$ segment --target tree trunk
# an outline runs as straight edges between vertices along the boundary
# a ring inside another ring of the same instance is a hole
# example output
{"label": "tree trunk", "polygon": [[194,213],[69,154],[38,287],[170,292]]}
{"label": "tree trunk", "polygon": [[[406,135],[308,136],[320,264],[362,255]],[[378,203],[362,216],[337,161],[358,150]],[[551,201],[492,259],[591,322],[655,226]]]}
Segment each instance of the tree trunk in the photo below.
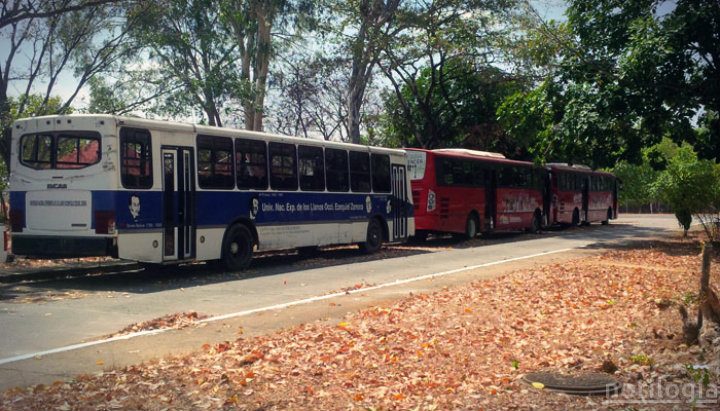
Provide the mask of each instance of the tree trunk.
{"label": "tree trunk", "polygon": [[271,49],[271,32],[273,16],[273,11],[259,6],[257,12],[258,26],[256,64],[257,68],[255,82],[255,96],[253,106],[254,112],[252,130],[259,131],[263,131],[264,104]]}

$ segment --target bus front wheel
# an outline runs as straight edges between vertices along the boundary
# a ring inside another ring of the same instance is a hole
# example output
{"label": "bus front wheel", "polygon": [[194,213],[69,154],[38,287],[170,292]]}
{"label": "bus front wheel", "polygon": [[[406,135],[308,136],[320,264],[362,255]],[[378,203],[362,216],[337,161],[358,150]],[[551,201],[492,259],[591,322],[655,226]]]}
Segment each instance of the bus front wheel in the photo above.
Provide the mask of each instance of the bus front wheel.
{"label": "bus front wheel", "polygon": [[248,267],[252,258],[253,250],[253,236],[249,229],[243,225],[239,224],[231,227],[227,233],[223,242],[222,255],[222,261],[225,268],[231,271],[245,270]]}
{"label": "bus front wheel", "polygon": [[383,237],[382,228],[379,223],[377,219],[372,219],[369,223],[367,229],[366,241],[360,244],[360,247],[363,252],[367,254],[371,254],[377,252],[382,246]]}

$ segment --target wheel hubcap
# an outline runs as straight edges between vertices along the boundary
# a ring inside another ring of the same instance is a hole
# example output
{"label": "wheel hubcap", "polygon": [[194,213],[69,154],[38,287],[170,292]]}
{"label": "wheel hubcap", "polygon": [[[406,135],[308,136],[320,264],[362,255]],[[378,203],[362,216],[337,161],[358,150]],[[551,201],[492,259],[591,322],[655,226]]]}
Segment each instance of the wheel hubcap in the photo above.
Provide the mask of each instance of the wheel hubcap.
{"label": "wheel hubcap", "polygon": [[237,242],[232,242],[230,245],[230,250],[231,254],[237,254],[239,250],[239,246]]}

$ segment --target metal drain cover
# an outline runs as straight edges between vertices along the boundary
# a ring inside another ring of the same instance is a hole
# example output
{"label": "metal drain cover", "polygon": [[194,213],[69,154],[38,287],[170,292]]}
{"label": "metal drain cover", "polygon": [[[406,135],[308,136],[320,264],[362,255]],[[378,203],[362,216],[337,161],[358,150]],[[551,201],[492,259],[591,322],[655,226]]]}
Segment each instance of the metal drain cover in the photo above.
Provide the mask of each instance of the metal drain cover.
{"label": "metal drain cover", "polygon": [[610,395],[621,392],[621,385],[616,379],[605,373],[588,372],[575,375],[570,375],[553,372],[533,372],[524,376],[523,380],[528,383],[535,386],[539,383],[546,389],[576,395]]}

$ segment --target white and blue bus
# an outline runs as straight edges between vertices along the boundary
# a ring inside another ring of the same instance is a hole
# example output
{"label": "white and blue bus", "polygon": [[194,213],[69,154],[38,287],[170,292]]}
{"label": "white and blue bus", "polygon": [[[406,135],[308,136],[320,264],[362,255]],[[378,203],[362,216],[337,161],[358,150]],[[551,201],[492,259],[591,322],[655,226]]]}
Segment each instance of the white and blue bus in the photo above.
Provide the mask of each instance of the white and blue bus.
{"label": "white and blue bus", "polygon": [[365,252],[376,252],[384,242],[399,242],[414,234],[413,210],[405,151],[307,139],[238,130],[107,115],[67,115],[20,119],[13,124],[10,188],[10,218],[13,252],[18,255],[49,257],[109,256],[149,263],[168,263],[198,260],[221,260],[230,271],[247,268],[254,252],[340,244],[358,243]]}

